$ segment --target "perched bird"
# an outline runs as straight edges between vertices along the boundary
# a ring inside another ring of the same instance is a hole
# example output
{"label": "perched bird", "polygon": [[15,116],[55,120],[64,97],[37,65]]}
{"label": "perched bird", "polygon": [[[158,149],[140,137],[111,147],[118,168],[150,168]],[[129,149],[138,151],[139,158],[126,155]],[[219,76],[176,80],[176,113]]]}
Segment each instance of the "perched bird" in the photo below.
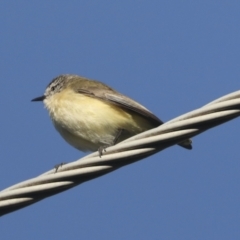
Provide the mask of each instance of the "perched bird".
{"label": "perched bird", "polygon": [[[109,146],[113,145],[135,135],[150,129],[157,127],[163,123],[163,122],[146,108],[130,98],[120,93],[101,82],[74,75],[68,75],[60,75],[52,80],[47,87],[43,96],[35,98],[31,101],[43,101],[49,113],[53,123],[56,129],[67,142],[74,147],[82,151],[95,151],[99,150],[101,156],[102,150]],[[187,139],[178,144],[187,149],[192,149],[191,143],[191,139]]]}

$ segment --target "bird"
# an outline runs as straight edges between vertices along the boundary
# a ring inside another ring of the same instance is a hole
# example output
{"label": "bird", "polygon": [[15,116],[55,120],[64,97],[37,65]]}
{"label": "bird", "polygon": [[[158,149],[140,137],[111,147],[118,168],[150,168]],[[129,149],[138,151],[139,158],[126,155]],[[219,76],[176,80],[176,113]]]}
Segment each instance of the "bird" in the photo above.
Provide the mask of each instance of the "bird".
{"label": "bird", "polygon": [[[102,82],[71,74],[62,74],[53,79],[48,85],[43,95],[39,97],[32,99],[33,102],[42,100],[56,129],[67,143],[79,150],[85,152],[90,152],[99,151],[100,158],[105,149],[110,146],[114,145],[132,136],[157,127],[164,123],[161,120],[145,107],[136,101],[120,93]],[[187,139],[177,144],[187,149],[192,149],[191,139]]]}

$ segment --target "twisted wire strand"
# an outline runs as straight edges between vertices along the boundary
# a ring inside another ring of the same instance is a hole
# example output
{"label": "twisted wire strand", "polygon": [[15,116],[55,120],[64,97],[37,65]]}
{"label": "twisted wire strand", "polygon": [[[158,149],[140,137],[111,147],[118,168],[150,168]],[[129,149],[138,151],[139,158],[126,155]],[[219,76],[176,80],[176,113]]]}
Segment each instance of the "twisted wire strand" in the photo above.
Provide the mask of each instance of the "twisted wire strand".
{"label": "twisted wire strand", "polygon": [[187,138],[191,138],[213,127],[217,126],[240,116],[240,91],[236,91],[215,100],[200,108],[173,119],[154,129],[142,133],[132,137],[114,146],[108,148],[104,154],[100,159],[98,151],[74,162],[61,166],[57,172],[53,169],[34,178],[17,184],[0,191],[0,216],[30,205],[45,198],[64,191],[90,180],[111,172],[119,168],[135,162],[152,155],[166,148],[181,142]]}

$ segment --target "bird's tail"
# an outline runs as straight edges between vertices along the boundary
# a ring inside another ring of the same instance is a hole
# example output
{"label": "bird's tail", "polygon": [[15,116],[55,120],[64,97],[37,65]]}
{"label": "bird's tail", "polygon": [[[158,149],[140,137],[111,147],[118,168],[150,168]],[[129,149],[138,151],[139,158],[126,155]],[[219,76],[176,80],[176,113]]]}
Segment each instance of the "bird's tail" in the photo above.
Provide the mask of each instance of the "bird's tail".
{"label": "bird's tail", "polygon": [[190,144],[192,144],[192,140],[191,139],[187,139],[179,143],[178,144],[178,145],[186,149],[191,150],[192,149],[192,145]]}

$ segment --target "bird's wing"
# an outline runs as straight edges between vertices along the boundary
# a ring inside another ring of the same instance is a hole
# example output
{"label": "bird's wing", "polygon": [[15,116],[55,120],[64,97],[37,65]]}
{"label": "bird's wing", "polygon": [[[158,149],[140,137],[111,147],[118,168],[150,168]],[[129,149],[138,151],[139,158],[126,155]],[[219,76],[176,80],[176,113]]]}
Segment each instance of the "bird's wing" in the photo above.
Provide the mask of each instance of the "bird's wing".
{"label": "bird's wing", "polygon": [[107,87],[104,89],[100,89],[96,87],[89,87],[86,89],[78,89],[77,92],[88,96],[97,98],[108,102],[134,112],[147,119],[153,123],[151,124],[158,126],[162,124],[163,122],[151,112],[146,108],[137,102],[130,98],[126,96],[121,94],[110,88],[105,85]]}

